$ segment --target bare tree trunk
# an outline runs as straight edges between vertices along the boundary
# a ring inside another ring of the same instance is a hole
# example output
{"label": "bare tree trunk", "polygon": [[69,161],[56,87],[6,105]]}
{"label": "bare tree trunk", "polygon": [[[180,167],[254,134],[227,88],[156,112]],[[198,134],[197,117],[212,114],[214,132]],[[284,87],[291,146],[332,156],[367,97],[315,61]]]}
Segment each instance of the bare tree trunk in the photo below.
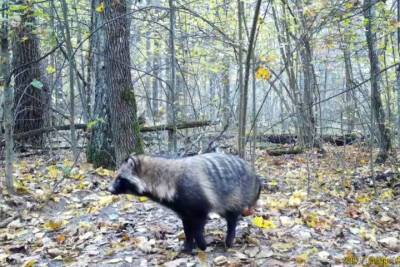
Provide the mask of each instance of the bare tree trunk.
{"label": "bare tree trunk", "polygon": [[[169,88],[167,98],[167,114],[167,124],[176,125],[176,95],[175,97],[176,89],[176,67],[175,44],[175,20],[176,22],[175,11],[174,0],[169,0],[170,16],[169,14],[170,24],[169,44],[170,56],[170,77]],[[168,145],[169,151],[173,151],[176,152],[177,148],[177,142],[176,135],[175,131],[168,131]]]}
{"label": "bare tree trunk", "polygon": [[[242,108],[244,107],[242,102],[245,98],[243,94],[243,50],[243,28],[244,6],[243,2],[240,0],[237,1],[238,7],[237,5],[238,11],[238,39],[239,43],[238,54],[238,78],[238,88],[240,93],[239,106],[238,105],[239,114],[243,114]],[[238,152],[240,157],[244,158],[245,154],[245,137],[243,132],[245,132],[244,125],[241,124],[241,115],[239,115],[239,122],[238,145]]]}
{"label": "bare tree trunk", "polygon": [[229,125],[230,121],[230,116],[231,112],[230,107],[231,107],[230,98],[230,82],[229,71],[230,69],[229,58],[226,54],[223,59],[224,63],[224,67],[222,75],[223,95],[222,93],[223,105],[222,109],[223,117],[223,125]]}
{"label": "bare tree trunk", "polygon": [[346,89],[345,100],[346,104],[345,111],[347,123],[347,133],[349,134],[353,132],[354,131],[355,115],[354,93],[352,89],[355,85],[354,81],[353,74],[351,59],[348,49],[347,50],[347,44],[345,44],[346,46],[343,50],[344,60],[345,65]]}
{"label": "bare tree trunk", "polygon": [[[397,100],[397,134],[400,138],[400,63],[396,68],[396,82]],[[400,59],[400,27],[398,27],[397,30],[397,49],[399,56],[398,54],[398,59]],[[400,0],[397,0],[397,21],[400,21]],[[400,145],[400,140],[398,140],[398,141]]]}
{"label": "bare tree trunk", "polygon": [[68,6],[65,0],[60,1],[62,5],[63,21],[64,25],[61,24],[62,31],[64,36],[64,39],[66,43],[67,51],[67,55],[69,63],[69,93],[70,123],[71,127],[70,131],[71,139],[71,145],[73,153],[75,160],[79,156],[77,148],[77,143],[76,130],[74,126],[75,122],[75,93],[74,84],[75,80],[74,75],[75,74],[74,69],[74,59],[72,43],[71,38],[70,27],[68,19]]}
{"label": "bare tree trunk", "polygon": [[[91,68],[93,72],[88,74],[93,84],[89,83],[89,85],[94,95],[93,108],[91,112],[91,121],[92,123],[90,139],[87,147],[86,154],[88,162],[92,163],[96,168],[100,166],[111,168],[115,166],[115,153],[112,144],[110,121],[110,117],[107,105],[109,95],[107,92],[104,54],[105,52],[105,32],[104,28],[100,28],[92,37],[90,40],[90,48],[91,54],[89,55]],[[96,11],[96,7],[103,1],[99,0],[91,0],[91,13],[92,17],[91,28],[93,30],[99,28],[104,22],[102,16],[103,15]]]}
{"label": "bare tree trunk", "polygon": [[160,60],[160,55],[158,49],[159,49],[159,45],[158,41],[154,41],[154,47],[153,64],[152,69],[153,67],[153,72],[152,93],[152,110],[154,115],[158,120],[159,114],[159,104],[158,100],[159,94],[159,80],[161,63]]}
{"label": "bare tree trunk", "polygon": [[239,155],[243,158],[245,157],[246,135],[247,108],[248,96],[248,91],[249,83],[251,68],[251,61],[253,54],[255,43],[255,35],[257,26],[257,22],[259,18],[259,13],[261,4],[261,0],[257,0],[255,11],[254,13],[252,26],[250,34],[249,42],[247,52],[245,66],[245,72],[243,92],[240,94],[241,100],[240,102],[241,104],[239,116],[239,125],[240,131],[239,136],[241,137],[240,140],[242,140],[241,145],[241,149],[239,149]]}
{"label": "bare tree trunk", "polygon": [[4,91],[3,116],[4,114],[3,122],[5,142],[5,186],[9,194],[14,194],[13,177],[13,124],[12,111],[13,101],[12,90],[9,83],[10,67],[10,55],[9,51],[8,28],[8,17],[7,12],[8,4],[8,0],[4,0],[3,4],[0,6],[2,10],[2,21],[0,31],[0,74],[3,79],[4,85]]}
{"label": "bare tree trunk", "polygon": [[[364,0],[364,16],[367,20],[365,27],[366,38],[368,46],[368,53],[370,62],[371,88],[371,111],[374,120],[377,124],[377,129],[379,145],[379,152],[375,162],[381,163],[386,161],[391,144],[391,142],[388,129],[385,125],[385,115],[380,94],[380,69],[378,56],[377,51],[376,29],[373,29],[373,25],[375,21],[375,8],[376,0]],[[374,123],[372,121],[372,126]]]}
{"label": "bare tree trunk", "polygon": [[[35,129],[41,129],[44,125],[44,120],[48,111],[50,98],[48,85],[42,73],[40,62],[35,62],[40,58],[39,45],[39,39],[34,31],[36,22],[34,14],[33,7],[26,0],[19,3],[26,5],[27,9],[21,12],[21,20],[19,25],[15,26],[14,30],[13,53],[13,68],[16,70],[14,78],[15,82],[14,99],[14,114],[15,118],[14,131],[20,133]],[[21,141],[36,145],[41,145],[43,141],[43,136],[32,138],[28,137]]]}
{"label": "bare tree trunk", "polygon": [[130,64],[130,51],[129,47],[130,21],[126,16],[128,6],[126,0],[105,0],[105,18],[108,22],[106,25],[106,39],[105,60],[106,84],[109,91],[108,103],[110,114],[111,127],[113,143],[115,150],[116,164],[118,165],[131,153],[143,153],[143,147],[140,135],[140,128],[137,116],[137,110],[136,101],[131,79]]}

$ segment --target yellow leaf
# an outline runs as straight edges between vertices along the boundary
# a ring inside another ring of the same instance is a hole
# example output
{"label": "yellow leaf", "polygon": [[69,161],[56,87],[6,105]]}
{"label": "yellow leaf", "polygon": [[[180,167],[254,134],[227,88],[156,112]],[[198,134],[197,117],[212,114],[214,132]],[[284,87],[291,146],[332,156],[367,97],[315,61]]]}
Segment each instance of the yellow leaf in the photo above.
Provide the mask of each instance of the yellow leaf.
{"label": "yellow leaf", "polygon": [[308,227],[309,226],[311,228],[316,228],[317,225],[319,221],[318,217],[315,213],[311,213],[306,216],[305,221]]}
{"label": "yellow leaf", "polygon": [[54,67],[50,65],[48,66],[47,66],[46,70],[48,74],[54,74],[56,71],[55,67]]}
{"label": "yellow leaf", "polygon": [[303,191],[295,191],[289,199],[290,200],[288,202],[289,206],[295,207],[300,205],[302,201],[306,199],[307,193]]}
{"label": "yellow leaf", "polygon": [[380,195],[380,199],[383,200],[389,200],[393,199],[394,196],[393,191],[392,189],[388,189],[386,190]]}
{"label": "yellow leaf", "polygon": [[98,202],[99,206],[104,207],[109,205],[114,202],[118,200],[118,197],[110,195],[109,196],[105,196],[101,198]]}
{"label": "yellow leaf", "polygon": [[102,168],[103,167],[100,167],[95,170],[95,171],[98,175],[103,176],[113,176],[114,172],[110,170]]}
{"label": "yellow leaf", "polygon": [[272,229],[276,228],[276,225],[270,220],[266,220],[261,217],[257,216],[252,220],[253,225],[254,225],[260,228],[267,229]]}
{"label": "yellow leaf", "polygon": [[356,202],[363,204],[361,203],[367,203],[371,201],[371,199],[368,195],[364,194],[364,195],[357,196],[356,198]]}
{"label": "yellow leaf", "polygon": [[351,2],[346,2],[344,5],[346,9],[351,9],[353,7],[353,3]]}
{"label": "yellow leaf", "polygon": [[69,168],[73,166],[74,164],[71,160],[65,159],[63,162],[64,167],[69,167]]}
{"label": "yellow leaf", "polygon": [[269,80],[271,76],[271,75],[267,69],[262,66],[259,66],[256,71],[255,77],[257,78],[255,79]]}
{"label": "yellow leaf", "polygon": [[101,13],[103,13],[105,9],[104,2],[102,2],[96,7],[95,11],[96,9],[96,12]]}
{"label": "yellow leaf", "polygon": [[37,261],[35,259],[31,259],[23,263],[22,267],[33,267],[36,263]]}
{"label": "yellow leaf", "polygon": [[48,175],[49,177],[54,179],[58,177],[61,173],[58,169],[57,166],[53,165],[52,165],[48,167],[47,166]]}
{"label": "yellow leaf", "polygon": [[141,196],[137,199],[141,202],[145,202],[149,199],[148,198],[144,196]]}
{"label": "yellow leaf", "polygon": [[15,181],[14,182],[14,187],[17,194],[25,194],[29,193],[29,191],[27,187],[26,187],[22,181],[18,180],[17,180]]}
{"label": "yellow leaf", "polygon": [[296,256],[296,263],[299,264],[305,264],[308,260],[309,256],[305,253],[301,254]]}
{"label": "yellow leaf", "polygon": [[64,220],[50,220],[46,222],[43,226],[46,230],[51,231],[55,231],[60,229],[64,225],[68,223],[68,221]]}

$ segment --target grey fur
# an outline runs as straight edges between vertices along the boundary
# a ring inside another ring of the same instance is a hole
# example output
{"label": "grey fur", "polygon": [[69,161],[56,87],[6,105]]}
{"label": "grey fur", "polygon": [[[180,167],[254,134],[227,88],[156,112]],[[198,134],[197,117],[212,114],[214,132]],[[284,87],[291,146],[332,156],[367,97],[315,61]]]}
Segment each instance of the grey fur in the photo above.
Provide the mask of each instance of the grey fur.
{"label": "grey fur", "polygon": [[201,188],[202,192],[191,192],[194,194],[203,193],[206,197],[213,211],[222,215],[227,211],[240,211],[247,207],[252,207],[257,199],[260,186],[259,180],[246,162],[239,158],[234,156],[216,153],[209,153],[196,156],[179,159],[168,159],[157,157],[152,157],[143,155],[135,156],[131,156],[127,161],[122,164],[117,173],[118,175],[122,175],[140,188],[152,194],[161,200],[172,200],[176,194],[177,184],[180,181],[186,184],[196,184]]}

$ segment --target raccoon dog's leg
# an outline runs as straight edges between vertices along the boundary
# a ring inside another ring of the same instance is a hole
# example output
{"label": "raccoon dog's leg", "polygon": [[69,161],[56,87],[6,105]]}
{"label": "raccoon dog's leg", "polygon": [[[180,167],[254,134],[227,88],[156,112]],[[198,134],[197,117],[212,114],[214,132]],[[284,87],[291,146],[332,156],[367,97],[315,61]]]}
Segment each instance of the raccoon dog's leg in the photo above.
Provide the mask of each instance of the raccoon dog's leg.
{"label": "raccoon dog's leg", "polygon": [[195,216],[187,217],[183,217],[182,219],[184,227],[185,235],[185,242],[183,252],[188,253],[190,253],[194,247],[194,242],[195,240],[197,245],[201,250],[205,250],[207,245],[203,235],[204,229],[205,223],[206,225],[207,216],[201,216],[197,215]]}
{"label": "raccoon dog's leg", "polygon": [[193,223],[195,231],[194,234],[195,240],[197,245],[199,249],[204,250],[205,250],[207,246],[206,242],[204,238],[204,229],[207,219],[207,215],[203,216],[196,217]]}
{"label": "raccoon dog's leg", "polygon": [[183,225],[184,229],[185,237],[184,248],[183,246],[182,252],[187,253],[191,253],[194,247],[194,231],[193,224],[190,220],[186,218],[182,218]]}
{"label": "raccoon dog's leg", "polygon": [[226,216],[225,216],[227,223],[227,231],[226,240],[225,242],[227,248],[232,247],[236,232],[236,227],[239,215],[237,212],[227,212]]}

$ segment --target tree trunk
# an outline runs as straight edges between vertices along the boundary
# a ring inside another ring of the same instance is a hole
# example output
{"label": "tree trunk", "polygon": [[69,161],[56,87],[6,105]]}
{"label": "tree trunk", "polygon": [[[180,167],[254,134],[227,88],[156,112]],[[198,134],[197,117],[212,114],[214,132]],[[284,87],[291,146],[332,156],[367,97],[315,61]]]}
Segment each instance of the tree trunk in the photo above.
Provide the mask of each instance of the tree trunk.
{"label": "tree trunk", "polygon": [[105,18],[107,22],[106,27],[105,72],[107,77],[106,84],[109,91],[109,95],[107,100],[110,113],[111,129],[117,167],[130,153],[143,153],[143,148],[137,116],[137,109],[135,97],[131,79],[129,38],[130,32],[130,20],[126,15],[128,9],[127,0],[105,0]]}
{"label": "tree trunk", "polygon": [[74,58],[70,28],[68,17],[68,6],[66,0],[61,0],[62,7],[63,19],[63,23],[60,24],[66,44],[67,50],[67,57],[69,64],[69,106],[70,116],[69,118],[71,127],[70,132],[71,140],[71,145],[73,153],[74,159],[77,159],[79,155],[77,148],[77,142],[76,131],[74,126],[75,122],[75,90],[74,85],[75,81],[74,76],[75,73],[74,68]]}
{"label": "tree trunk", "polygon": [[354,130],[355,116],[355,112],[354,93],[352,89],[353,88],[355,84],[354,82],[352,66],[350,54],[347,47],[347,43],[346,46],[343,50],[344,59],[345,67],[345,75],[346,79],[345,84],[346,84],[345,105],[345,110],[347,125],[347,131],[345,131],[349,134],[353,132]]}
{"label": "tree trunk", "polygon": [[[170,24],[169,44],[170,56],[170,79],[167,98],[167,123],[175,125],[176,121],[176,107],[177,103],[175,94],[176,92],[176,67],[175,44],[175,22],[176,20],[175,15],[175,11],[174,0],[169,0],[170,16],[169,14]],[[168,145],[169,151],[173,151],[176,152],[177,148],[177,144],[176,135],[175,131],[168,131]]]}
{"label": "tree trunk", "polygon": [[[100,28],[92,37],[90,40],[90,48],[91,54],[89,55],[91,68],[94,72],[88,74],[92,76],[88,79],[94,83],[88,85],[91,86],[91,90],[94,94],[94,98],[91,120],[93,124],[91,128],[91,133],[89,143],[87,147],[86,154],[88,162],[92,163],[96,168],[100,166],[111,168],[115,167],[115,152],[112,146],[112,142],[109,112],[107,106],[107,97],[110,97],[107,93],[105,65],[104,59],[105,47],[105,33],[104,28]],[[99,28],[104,22],[101,14],[95,10],[97,6],[101,4],[102,0],[91,0],[91,6],[92,22],[91,29],[93,30]]]}
{"label": "tree trunk", "polygon": [[318,143],[316,139],[316,133],[314,112],[313,105],[313,101],[315,89],[315,79],[313,67],[312,62],[312,54],[310,42],[309,37],[304,34],[301,38],[302,47],[300,50],[300,55],[302,63],[303,79],[303,96],[301,110],[302,117],[301,130],[301,136],[300,134],[301,141],[304,146],[311,147],[318,146]]}
{"label": "tree trunk", "polygon": [[159,104],[158,100],[159,94],[159,84],[160,68],[161,64],[160,59],[160,54],[158,50],[159,49],[159,45],[158,41],[154,41],[154,47],[153,64],[152,69],[153,67],[153,72],[152,93],[152,102],[151,100],[152,106],[152,110],[155,117],[156,122],[159,118]]}
{"label": "tree trunk", "polygon": [[[44,76],[42,75],[40,62],[34,62],[40,57],[39,46],[39,39],[34,32],[36,21],[30,1],[21,1],[20,3],[26,5],[27,9],[21,12],[21,22],[14,28],[13,57],[13,68],[16,70],[14,74],[15,89],[14,90],[14,115],[15,119],[14,130],[16,133],[25,132],[30,130],[42,128],[45,124],[44,120],[48,111],[49,103],[50,99],[48,86]],[[27,136],[22,142],[38,146],[42,145],[43,140],[43,136],[38,136],[33,138]]]}
{"label": "tree trunk", "polygon": [[8,28],[8,15],[7,17],[8,0],[5,0],[0,7],[3,11],[1,16],[2,20],[0,31],[0,75],[3,79],[4,85],[4,92],[3,113],[4,116],[3,121],[4,132],[5,146],[5,186],[7,189],[8,193],[13,194],[14,192],[13,179],[13,126],[12,111],[13,101],[12,90],[9,83],[10,67],[10,55],[9,51]]}
{"label": "tree trunk", "polygon": [[238,39],[239,43],[238,56],[238,89],[240,93],[239,98],[239,104],[238,109],[239,117],[238,148],[238,153],[240,157],[244,158],[245,154],[245,130],[244,125],[241,124],[241,117],[243,113],[242,109],[243,107],[244,94],[243,89],[243,38],[242,33],[243,35],[243,28],[244,6],[243,1],[239,0],[237,1],[238,15]]}
{"label": "tree trunk", "polygon": [[391,144],[389,132],[385,125],[385,115],[381,99],[380,92],[380,68],[377,50],[376,28],[373,30],[375,19],[375,8],[376,0],[364,0],[364,17],[366,18],[367,22],[365,26],[366,30],[366,37],[368,48],[368,53],[370,62],[371,88],[371,111],[373,115],[374,122],[372,122],[372,126],[376,122],[378,127],[377,128],[378,139],[379,145],[379,152],[375,162],[382,163],[386,161]]}
{"label": "tree trunk", "polygon": [[[396,68],[396,77],[397,105],[397,133],[400,138],[400,63]],[[400,59],[400,27],[398,27],[397,30],[397,43],[398,59]],[[397,21],[400,21],[400,0],[397,0]],[[400,145],[400,141],[398,139],[398,141]]]}

